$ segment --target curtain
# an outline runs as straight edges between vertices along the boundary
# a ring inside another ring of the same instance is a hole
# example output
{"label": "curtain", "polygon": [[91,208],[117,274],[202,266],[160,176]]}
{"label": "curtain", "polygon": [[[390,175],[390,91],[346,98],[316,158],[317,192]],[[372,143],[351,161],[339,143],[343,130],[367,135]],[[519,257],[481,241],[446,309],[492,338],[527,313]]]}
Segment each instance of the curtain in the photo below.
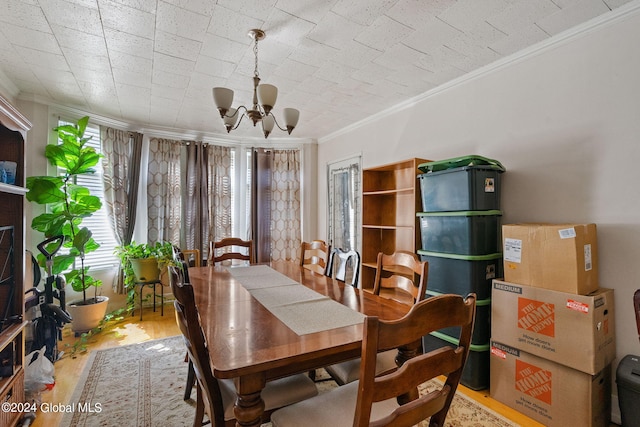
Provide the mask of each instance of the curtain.
{"label": "curtain", "polygon": [[180,156],[181,142],[173,140],[150,138],[147,185],[148,223],[148,243],[152,244],[156,242],[166,241],[176,245],[180,245],[181,199],[181,187]]}
{"label": "curtain", "polygon": [[228,147],[209,145],[205,149],[208,161],[207,175],[208,173],[207,186],[207,190],[210,198],[208,206],[209,210],[208,213],[209,221],[208,238],[209,241],[217,241],[227,237],[232,237],[232,207],[233,209],[231,174],[232,165],[231,158],[231,149]]}
{"label": "curtain", "polygon": [[[139,133],[124,131],[106,127],[101,127],[102,151],[104,155],[102,160],[103,172],[105,201],[108,218],[116,240],[119,245],[125,245],[131,243],[136,218],[138,187],[140,175],[140,170],[143,135]],[[119,272],[117,280],[114,284],[114,291],[120,294],[124,293],[122,272]]]}
{"label": "curtain", "polygon": [[301,213],[300,190],[300,151],[295,149],[272,151],[271,161],[271,257],[273,261],[285,260],[290,261],[299,260],[299,250],[301,243]]}
{"label": "curtain", "polygon": [[268,262],[271,260],[271,173],[271,159],[272,153],[264,149],[252,149],[251,195],[251,233],[254,244],[255,260],[257,263]]}

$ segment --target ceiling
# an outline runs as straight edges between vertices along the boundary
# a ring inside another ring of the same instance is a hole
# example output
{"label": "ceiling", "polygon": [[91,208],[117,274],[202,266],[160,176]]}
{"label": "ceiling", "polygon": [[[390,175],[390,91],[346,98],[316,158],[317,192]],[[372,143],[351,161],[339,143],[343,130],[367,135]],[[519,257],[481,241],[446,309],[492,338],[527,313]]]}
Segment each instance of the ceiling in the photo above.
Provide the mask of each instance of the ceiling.
{"label": "ceiling", "polygon": [[[146,127],[218,134],[226,133],[212,99],[212,86],[227,86],[235,91],[234,105],[250,105],[254,62],[252,41],[246,34],[251,28],[266,30],[266,38],[259,43],[259,71],[262,82],[276,85],[280,91],[274,113],[279,121],[284,106],[300,109],[300,122],[291,137],[317,139],[393,106],[625,4],[627,0],[217,0],[1,0],[0,5],[0,82],[12,92],[12,96],[76,108],[85,112]],[[261,137],[246,118],[232,134],[241,137]],[[287,135],[275,129],[273,136]]]}

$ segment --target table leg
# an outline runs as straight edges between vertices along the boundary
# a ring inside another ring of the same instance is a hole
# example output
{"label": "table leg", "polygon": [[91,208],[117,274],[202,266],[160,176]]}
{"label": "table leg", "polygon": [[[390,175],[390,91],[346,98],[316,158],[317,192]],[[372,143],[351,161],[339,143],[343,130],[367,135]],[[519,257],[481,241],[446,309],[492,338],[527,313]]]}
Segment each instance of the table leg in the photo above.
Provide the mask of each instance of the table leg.
{"label": "table leg", "polygon": [[[398,348],[398,353],[395,360],[397,366],[399,367],[403,365],[406,361],[422,353],[421,341],[417,341]],[[419,392],[417,388],[416,388],[405,395],[399,396],[399,404],[405,404],[419,398]]]}
{"label": "table leg", "polygon": [[236,378],[235,382],[237,393],[237,398],[234,409],[234,413],[236,418],[236,426],[249,427],[259,427],[262,423],[262,419],[264,412],[265,404],[261,397],[261,391],[264,387],[266,383],[264,375],[258,374],[255,375]]}

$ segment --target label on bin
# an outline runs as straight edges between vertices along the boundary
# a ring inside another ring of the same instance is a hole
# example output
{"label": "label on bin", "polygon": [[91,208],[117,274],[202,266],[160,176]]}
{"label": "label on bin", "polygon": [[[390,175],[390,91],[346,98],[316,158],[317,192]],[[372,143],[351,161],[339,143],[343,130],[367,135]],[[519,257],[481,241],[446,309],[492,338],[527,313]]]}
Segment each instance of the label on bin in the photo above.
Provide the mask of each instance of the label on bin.
{"label": "label on bin", "polygon": [[485,193],[494,193],[495,191],[495,182],[494,178],[485,178],[485,182],[484,189]]}
{"label": "label on bin", "polygon": [[522,249],[522,240],[519,239],[505,238],[504,243],[504,252],[503,256],[505,261],[513,262],[517,263],[521,263]]}

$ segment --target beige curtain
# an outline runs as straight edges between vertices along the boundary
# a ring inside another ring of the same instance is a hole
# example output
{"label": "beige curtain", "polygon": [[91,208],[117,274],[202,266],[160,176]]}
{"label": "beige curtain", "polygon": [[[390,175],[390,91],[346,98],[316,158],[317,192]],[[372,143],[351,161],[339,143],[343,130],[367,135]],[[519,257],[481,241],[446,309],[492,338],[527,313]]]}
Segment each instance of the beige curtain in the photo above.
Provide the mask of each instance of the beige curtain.
{"label": "beige curtain", "polygon": [[271,257],[273,261],[283,260],[290,261],[298,260],[301,241],[300,167],[300,151],[296,149],[289,150],[272,150],[271,173]]}
{"label": "beige curtain", "polygon": [[229,147],[209,145],[205,147],[208,161],[207,173],[208,177],[207,182],[209,198],[209,221],[208,240],[213,241],[217,241],[227,237],[232,237],[232,216],[231,157],[231,150]]}
{"label": "beige curtain", "polygon": [[[110,224],[116,240],[119,245],[125,245],[131,243],[134,229],[137,207],[137,200],[140,171],[142,144],[143,134],[105,127],[101,127],[101,138],[103,157],[102,161],[103,171],[105,203]],[[122,274],[118,273],[118,280],[114,282],[114,292],[122,294],[124,290]]]}
{"label": "beige curtain", "polygon": [[173,140],[150,138],[147,184],[148,226],[147,243],[166,241],[178,245],[180,244],[180,226],[181,219],[180,156],[181,142]]}

